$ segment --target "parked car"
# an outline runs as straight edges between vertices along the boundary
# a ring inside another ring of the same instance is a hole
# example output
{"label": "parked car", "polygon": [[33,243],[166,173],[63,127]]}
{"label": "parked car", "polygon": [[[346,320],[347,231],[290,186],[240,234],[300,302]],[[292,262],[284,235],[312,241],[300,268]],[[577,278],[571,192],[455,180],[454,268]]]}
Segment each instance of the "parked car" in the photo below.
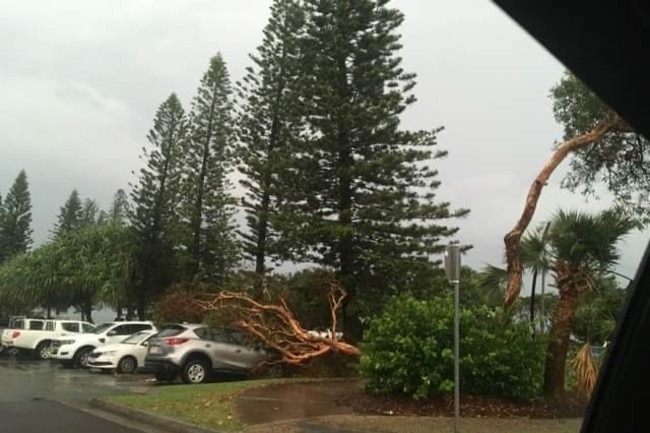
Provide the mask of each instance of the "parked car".
{"label": "parked car", "polygon": [[147,350],[147,344],[149,339],[157,333],[151,330],[137,332],[118,343],[108,344],[95,349],[89,356],[88,361],[88,367],[128,374],[133,373],[139,367],[144,366],[144,361]]}
{"label": "parked car", "polygon": [[244,333],[233,329],[225,328],[211,328],[201,324],[182,324],[175,327],[169,327],[150,339],[145,360],[145,369],[153,373],[157,380],[166,381],[171,381],[180,375],[181,380],[187,384],[203,383],[209,381],[213,373],[248,373],[257,367],[271,356],[270,352],[265,349],[259,344],[251,343]]}
{"label": "parked car", "polygon": [[67,335],[53,340],[50,349],[50,357],[55,360],[59,361],[64,367],[88,367],[89,354],[97,348],[109,344],[116,343],[137,332],[147,330],[152,331],[156,329],[152,322],[148,321],[124,321],[122,322],[108,322],[98,326],[93,332],[86,334]]}
{"label": "parked car", "polygon": [[[24,319],[26,316],[11,316],[4,321],[3,325],[6,323],[6,326],[4,326],[0,330],[0,354],[12,356],[16,356],[20,353],[19,349],[9,345],[10,337],[10,331],[16,328],[15,321],[19,319]],[[22,326],[25,326],[24,321]],[[3,343],[4,340],[7,343]]]}
{"label": "parked car", "polygon": [[30,352],[38,359],[45,359],[49,358],[49,350],[52,340],[59,336],[69,334],[77,334],[85,332],[89,332],[94,329],[94,325],[88,322],[71,320],[35,319],[31,318],[19,318],[14,320],[10,328],[3,332],[2,339],[2,345],[11,350],[11,348]]}
{"label": "parked car", "polygon": [[0,317],[0,355],[1,355],[5,353],[4,346],[2,346],[1,341],[3,333],[4,335],[4,330],[8,328],[11,319],[8,317]]}

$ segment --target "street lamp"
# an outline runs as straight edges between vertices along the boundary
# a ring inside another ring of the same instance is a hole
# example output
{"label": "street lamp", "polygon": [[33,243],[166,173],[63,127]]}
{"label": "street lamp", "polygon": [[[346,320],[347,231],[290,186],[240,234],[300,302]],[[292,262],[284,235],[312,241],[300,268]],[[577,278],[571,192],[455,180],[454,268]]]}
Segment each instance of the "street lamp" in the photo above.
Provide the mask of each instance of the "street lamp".
{"label": "street lamp", "polygon": [[448,246],[445,255],[444,261],[446,274],[449,281],[454,287],[454,383],[454,433],[460,433],[460,346],[459,342],[460,338],[460,298],[459,291],[461,263],[460,254],[460,246],[458,241],[452,241]]}

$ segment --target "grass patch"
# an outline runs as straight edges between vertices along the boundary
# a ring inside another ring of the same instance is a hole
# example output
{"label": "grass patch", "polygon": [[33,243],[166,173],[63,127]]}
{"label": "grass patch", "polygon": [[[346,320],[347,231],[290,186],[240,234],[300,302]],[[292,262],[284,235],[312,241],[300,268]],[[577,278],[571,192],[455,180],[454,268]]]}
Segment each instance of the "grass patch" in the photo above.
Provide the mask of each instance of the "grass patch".
{"label": "grass patch", "polygon": [[238,420],[235,413],[234,400],[237,394],[245,390],[257,387],[286,382],[280,379],[270,379],[268,380],[250,380],[199,385],[179,385],[167,386],[158,388],[156,393],[149,395],[126,395],[109,397],[108,401],[148,412],[153,414],[176,419],[191,424],[223,431],[234,432],[241,430],[246,426]]}

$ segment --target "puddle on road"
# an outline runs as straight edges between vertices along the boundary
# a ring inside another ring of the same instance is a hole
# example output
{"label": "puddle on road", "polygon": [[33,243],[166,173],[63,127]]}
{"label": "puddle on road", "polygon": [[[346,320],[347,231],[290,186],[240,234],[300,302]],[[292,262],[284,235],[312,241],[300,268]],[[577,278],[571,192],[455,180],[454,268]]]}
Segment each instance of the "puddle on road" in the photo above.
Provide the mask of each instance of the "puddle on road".
{"label": "puddle on road", "polygon": [[341,380],[336,381],[312,382],[280,384],[247,391],[238,399],[236,406],[239,417],[246,424],[260,424],[295,419],[303,419],[331,415],[349,414],[352,410],[348,407],[340,406],[336,403],[340,398],[349,393],[358,390],[360,385],[357,381]]}
{"label": "puddle on road", "polygon": [[146,393],[152,384],[145,381],[144,377],[142,381],[121,380],[112,374],[92,372],[84,369],[64,369],[55,362],[0,358],[0,387],[4,395],[3,399],[15,401],[28,400],[34,397],[84,402],[94,398],[115,394],[124,394],[132,392]]}

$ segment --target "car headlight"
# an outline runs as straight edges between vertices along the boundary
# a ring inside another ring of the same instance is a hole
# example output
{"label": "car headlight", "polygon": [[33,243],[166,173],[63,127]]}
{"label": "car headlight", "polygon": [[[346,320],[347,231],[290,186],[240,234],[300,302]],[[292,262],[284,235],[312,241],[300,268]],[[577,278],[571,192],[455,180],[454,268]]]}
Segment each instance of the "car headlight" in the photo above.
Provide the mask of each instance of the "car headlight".
{"label": "car headlight", "polygon": [[62,345],[67,345],[74,344],[75,340],[71,339],[67,339],[69,340],[61,340],[60,343]]}
{"label": "car headlight", "polygon": [[99,352],[99,355],[102,356],[112,356],[116,355],[116,351],[107,351],[105,352]]}

